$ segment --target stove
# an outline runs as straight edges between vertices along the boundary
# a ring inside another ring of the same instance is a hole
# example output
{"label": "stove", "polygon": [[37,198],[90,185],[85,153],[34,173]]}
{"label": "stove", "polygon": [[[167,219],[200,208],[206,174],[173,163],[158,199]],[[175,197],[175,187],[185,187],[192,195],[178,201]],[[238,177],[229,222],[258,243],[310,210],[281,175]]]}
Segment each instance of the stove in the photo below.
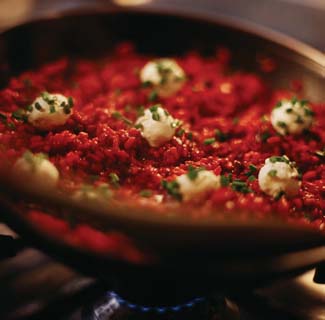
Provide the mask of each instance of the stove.
{"label": "stove", "polygon": [[[113,292],[98,280],[81,275],[68,267],[55,261],[37,250],[29,247],[8,228],[4,225],[0,225],[0,259],[0,281],[1,285],[0,294],[0,319],[7,320],[37,319],[96,320],[132,320],[147,319],[176,320],[183,319],[190,320],[194,319],[225,320],[256,320],[260,319],[271,320],[277,319],[296,320],[300,319],[309,320],[325,320],[325,284],[318,284],[313,281],[315,270],[311,270],[304,274],[295,278],[280,281],[268,287],[252,291],[244,291],[240,288],[230,296],[226,296],[216,289],[216,293],[210,297],[197,297],[177,305],[138,305],[125,299],[116,292]],[[325,275],[320,273],[317,277],[319,281]]]}

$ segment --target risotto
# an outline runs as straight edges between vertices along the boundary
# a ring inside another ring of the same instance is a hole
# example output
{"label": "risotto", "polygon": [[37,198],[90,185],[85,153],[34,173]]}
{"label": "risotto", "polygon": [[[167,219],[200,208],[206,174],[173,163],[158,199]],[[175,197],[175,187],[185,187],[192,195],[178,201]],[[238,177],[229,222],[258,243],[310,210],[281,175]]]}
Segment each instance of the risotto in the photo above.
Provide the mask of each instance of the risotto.
{"label": "risotto", "polygon": [[[37,70],[31,70],[11,79],[7,87],[0,91],[0,143],[3,157],[13,163],[13,173],[29,183],[38,184],[44,188],[56,188],[66,190],[75,198],[98,202],[127,198],[140,205],[150,204],[162,208],[188,206],[198,209],[188,214],[190,220],[210,215],[217,215],[220,207],[230,216],[236,217],[242,211],[259,217],[276,216],[284,220],[311,224],[320,229],[325,229],[325,118],[325,103],[315,103],[305,100],[301,91],[270,88],[258,74],[229,71],[230,52],[224,48],[216,49],[215,56],[204,57],[192,51],[183,56],[167,58],[139,55],[131,43],[121,43],[110,56],[99,60],[73,60],[66,58],[47,64]],[[84,225],[72,227],[60,218],[48,216],[39,211],[33,210],[28,213],[29,218],[50,232],[67,234],[70,241],[106,251],[111,245],[111,237]],[[94,233],[92,243],[83,240],[84,234]]]}

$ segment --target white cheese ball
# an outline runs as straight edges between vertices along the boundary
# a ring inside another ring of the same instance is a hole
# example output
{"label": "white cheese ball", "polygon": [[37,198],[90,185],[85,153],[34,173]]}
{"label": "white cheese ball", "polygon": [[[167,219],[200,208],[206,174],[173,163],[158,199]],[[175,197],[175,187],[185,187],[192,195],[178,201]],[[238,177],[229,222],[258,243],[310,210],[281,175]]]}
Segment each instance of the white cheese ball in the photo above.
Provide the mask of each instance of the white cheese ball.
{"label": "white cheese ball", "polygon": [[28,122],[38,129],[47,131],[61,125],[64,125],[72,113],[72,99],[64,96],[60,94],[51,94],[44,92],[29,106],[27,113],[28,118]]}
{"label": "white cheese ball", "polygon": [[202,170],[197,172],[197,176],[191,179],[188,173],[182,175],[176,178],[176,182],[178,183],[179,187],[179,192],[181,195],[183,201],[188,201],[202,196],[213,189],[217,189],[221,186],[220,181],[220,176],[216,176],[212,171]]}
{"label": "white cheese ball", "polygon": [[179,122],[172,117],[166,110],[162,108],[158,105],[155,105],[145,110],[143,116],[139,117],[136,122],[136,127],[138,127],[141,131],[142,136],[147,140],[150,146],[154,147],[158,147],[171,140],[175,133]]}
{"label": "white cheese ball", "polygon": [[153,86],[157,92],[158,95],[162,97],[167,97],[171,96],[181,89],[185,81],[185,73],[175,60],[166,58],[150,61],[144,66],[140,72],[140,78],[143,83],[147,83]]}
{"label": "white cheese ball", "polygon": [[289,197],[292,197],[298,194],[301,183],[298,179],[299,179],[299,174],[296,168],[292,162],[285,156],[281,157],[272,157],[265,160],[265,164],[259,172],[258,178],[258,182],[260,187],[263,192],[275,198],[276,198],[284,194]]}
{"label": "white cheese ball", "polygon": [[294,134],[293,135],[302,133],[304,130],[309,129],[312,124],[313,120],[313,113],[307,103],[303,101],[294,100],[290,101],[284,100],[278,103],[276,107],[272,110],[271,117],[271,122],[273,127],[276,131],[282,135],[290,134]]}
{"label": "white cheese ball", "polygon": [[57,169],[54,164],[49,161],[44,154],[34,154],[28,151],[16,161],[12,169],[15,181],[20,183],[24,187],[30,187],[38,189],[43,190],[53,189],[57,184],[59,180],[59,173]]}

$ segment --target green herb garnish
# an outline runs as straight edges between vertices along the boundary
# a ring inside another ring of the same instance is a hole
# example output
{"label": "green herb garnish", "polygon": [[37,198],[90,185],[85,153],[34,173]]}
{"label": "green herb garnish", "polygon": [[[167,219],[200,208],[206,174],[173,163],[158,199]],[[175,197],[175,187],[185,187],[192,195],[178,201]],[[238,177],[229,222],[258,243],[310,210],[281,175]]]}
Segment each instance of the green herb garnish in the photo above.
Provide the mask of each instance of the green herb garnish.
{"label": "green herb garnish", "polygon": [[43,111],[43,109],[39,102],[35,102],[34,107],[35,105],[35,108],[39,111]]}
{"label": "green herb garnish", "polygon": [[141,85],[143,88],[147,88],[151,86],[152,86],[152,85],[151,81],[144,81],[146,82],[142,82]]}
{"label": "green herb garnish", "polygon": [[67,105],[66,104],[63,108],[65,114],[70,114],[71,112],[71,108]]}
{"label": "green herb garnish", "polygon": [[260,134],[260,138],[262,142],[266,142],[267,140],[271,135],[268,131],[266,131]]}
{"label": "green herb garnish", "polygon": [[160,116],[158,112],[159,105],[154,105],[148,109],[151,111],[152,115],[152,119],[156,121],[159,121],[160,120]]}
{"label": "green herb garnish", "polygon": [[223,142],[227,140],[229,136],[227,133],[225,133],[218,129],[216,129],[215,132],[216,137],[217,137],[220,142]]}
{"label": "green herb garnish", "polygon": [[285,196],[285,192],[284,191],[280,191],[274,198],[274,200],[278,201],[284,194]]}
{"label": "green herb garnish", "polygon": [[50,113],[55,113],[56,111],[55,106],[54,105],[50,105]]}
{"label": "green herb garnish", "polygon": [[307,108],[304,108],[305,115],[309,117],[311,117],[315,115],[315,113],[310,109],[306,107]]}
{"label": "green herb garnish", "polygon": [[287,128],[287,124],[285,122],[281,121],[277,121],[276,125],[277,123],[277,127],[278,126],[282,128]]}
{"label": "green herb garnish", "polygon": [[257,167],[255,165],[251,164],[249,165],[249,169],[245,174],[246,176],[250,176],[257,172]]}
{"label": "green herb garnish", "polygon": [[277,170],[270,170],[268,173],[268,175],[272,177],[276,177],[277,173]]}
{"label": "green herb garnish", "polygon": [[115,188],[118,188],[119,186],[119,180],[120,182],[119,176],[115,173],[110,173],[109,176],[111,185]]}
{"label": "green herb garnish", "polygon": [[216,138],[208,138],[206,139],[202,142],[206,145],[210,145],[214,143],[215,141],[216,143]]}
{"label": "green herb garnish", "polygon": [[68,105],[71,109],[74,105],[74,102],[72,97],[70,95],[68,98]]}
{"label": "green herb garnish", "polygon": [[123,116],[120,112],[116,111],[115,111],[110,115],[116,119],[121,120],[128,125],[132,125],[134,123],[131,120]]}
{"label": "green herb garnish", "polygon": [[19,109],[15,111],[12,114],[12,118],[16,119],[17,120],[27,122],[28,118],[23,109]]}
{"label": "green herb garnish", "polygon": [[190,180],[194,181],[198,176],[199,172],[205,170],[205,168],[203,167],[196,168],[190,165],[188,168],[188,170],[187,175]]}
{"label": "green herb garnish", "polygon": [[295,123],[302,124],[304,123],[304,121],[300,115],[298,115],[295,121]]}
{"label": "green herb garnish", "polygon": [[185,130],[181,128],[182,129],[178,130],[178,133],[177,131],[176,136],[181,137],[185,132]]}
{"label": "green herb garnish", "polygon": [[272,163],[280,162],[284,162],[288,164],[290,163],[289,159],[285,156],[273,156],[269,158],[269,161]]}
{"label": "green herb garnish", "polygon": [[156,101],[158,97],[158,95],[157,91],[154,90],[150,92],[148,99],[150,102]]}
{"label": "green herb garnish", "polygon": [[139,193],[140,196],[143,197],[148,198],[152,196],[152,191],[147,189],[143,189],[145,190],[141,190]]}
{"label": "green herb garnish", "polygon": [[175,198],[176,199],[180,201],[182,200],[182,196],[179,190],[180,188],[180,187],[177,181],[171,181],[169,182],[165,180],[162,180],[161,185],[162,183],[162,186],[167,192],[169,194]]}
{"label": "green herb garnish", "polygon": [[252,192],[252,191],[247,185],[247,183],[238,179],[237,179],[233,181],[231,186],[234,191],[240,192],[246,194]]}
{"label": "green herb garnish", "polygon": [[221,175],[220,178],[220,183],[222,187],[226,187],[229,186],[229,185],[232,181],[232,176],[230,173],[227,177],[226,175]]}

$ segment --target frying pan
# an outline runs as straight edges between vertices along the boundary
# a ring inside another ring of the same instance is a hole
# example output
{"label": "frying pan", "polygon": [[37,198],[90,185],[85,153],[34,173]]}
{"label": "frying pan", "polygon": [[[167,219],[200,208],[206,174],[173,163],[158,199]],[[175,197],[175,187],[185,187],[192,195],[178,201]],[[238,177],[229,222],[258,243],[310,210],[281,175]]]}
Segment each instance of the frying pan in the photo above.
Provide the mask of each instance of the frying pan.
{"label": "frying pan", "polygon": [[[207,295],[217,290],[241,290],[261,286],[284,276],[296,275],[325,261],[325,234],[315,230],[283,224],[277,221],[217,221],[210,219],[195,221],[179,216],[153,215],[135,208],[109,209],[103,214],[101,209],[85,204],[72,203],[60,195],[37,194],[23,190],[13,192],[13,188],[2,180],[0,198],[2,216],[10,226],[32,244],[84,273],[94,276],[106,282],[109,289],[116,291],[132,301],[149,304],[167,304],[184,301],[196,296]],[[122,40],[133,40],[140,53],[152,53],[162,56],[184,53],[194,48],[204,54],[212,53],[216,45],[227,46],[233,53],[233,69],[247,70],[260,73],[257,57],[262,56],[274,59],[278,67],[274,72],[261,75],[270,85],[287,88],[293,79],[303,80],[305,96],[313,101],[325,101],[325,59],[322,53],[288,37],[233,19],[217,16],[213,18],[185,13],[156,12],[148,7],[123,9],[112,6],[106,6],[99,11],[75,11],[63,16],[49,17],[18,26],[0,35],[1,86],[5,85],[10,77],[25,70],[34,68],[63,55],[74,57],[96,57],[106,53]],[[145,248],[154,258],[139,265],[107,255],[103,255],[70,246],[56,238],[51,237],[37,229],[26,220],[17,202],[29,197],[34,201],[42,199],[48,207],[69,209],[70,212],[96,217],[97,224],[101,229],[118,231],[128,236],[140,249]]]}

